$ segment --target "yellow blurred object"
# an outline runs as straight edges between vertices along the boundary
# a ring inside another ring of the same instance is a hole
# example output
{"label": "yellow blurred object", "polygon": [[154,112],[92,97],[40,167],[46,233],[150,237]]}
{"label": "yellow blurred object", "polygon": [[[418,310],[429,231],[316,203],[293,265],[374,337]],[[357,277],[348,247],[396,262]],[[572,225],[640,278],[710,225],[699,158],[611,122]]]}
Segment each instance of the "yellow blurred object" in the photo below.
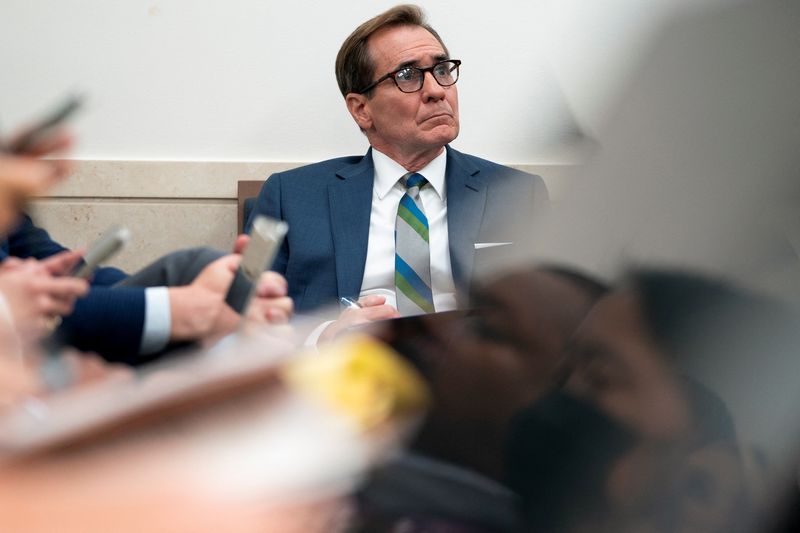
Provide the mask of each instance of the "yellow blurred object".
{"label": "yellow blurred object", "polygon": [[289,384],[319,397],[335,409],[342,412],[357,423],[361,429],[367,430],[375,428],[386,422],[411,415],[419,415],[427,408],[430,398],[426,385],[414,368],[386,345],[369,337],[360,335],[346,338],[321,348],[318,353],[311,353],[293,361],[284,368],[283,376]]}

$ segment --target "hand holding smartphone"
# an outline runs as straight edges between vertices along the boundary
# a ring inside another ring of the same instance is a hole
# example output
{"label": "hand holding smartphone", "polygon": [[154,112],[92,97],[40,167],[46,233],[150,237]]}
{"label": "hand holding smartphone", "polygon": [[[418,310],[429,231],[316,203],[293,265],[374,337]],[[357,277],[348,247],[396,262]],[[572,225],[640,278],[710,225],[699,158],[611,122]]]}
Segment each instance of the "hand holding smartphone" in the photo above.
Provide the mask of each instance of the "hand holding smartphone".
{"label": "hand holding smartphone", "polygon": [[84,255],[83,262],[77,265],[71,274],[73,276],[88,279],[99,265],[117,253],[130,239],[130,232],[127,228],[120,226],[112,226],[96,241],[92,244]]}
{"label": "hand holding smartphone", "polygon": [[70,95],[68,98],[36,124],[31,127],[20,136],[12,141],[9,145],[5,147],[5,151],[17,155],[24,154],[28,152],[45,140],[51,135],[82,107],[85,99],[82,95]]}
{"label": "hand holding smartphone", "polygon": [[251,300],[261,274],[271,266],[288,230],[288,226],[286,222],[262,216],[257,216],[253,223],[249,242],[244,251],[238,270],[225,298],[225,302],[239,314],[244,314]]}

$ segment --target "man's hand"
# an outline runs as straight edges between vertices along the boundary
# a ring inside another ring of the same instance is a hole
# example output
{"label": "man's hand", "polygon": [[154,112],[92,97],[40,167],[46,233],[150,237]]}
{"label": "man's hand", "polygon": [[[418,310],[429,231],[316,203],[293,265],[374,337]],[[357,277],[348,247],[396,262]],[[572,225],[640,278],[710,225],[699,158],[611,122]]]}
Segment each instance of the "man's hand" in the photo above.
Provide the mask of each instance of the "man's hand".
{"label": "man's hand", "polygon": [[331,323],[323,332],[320,336],[319,342],[327,342],[333,340],[339,335],[352,327],[378,320],[396,318],[400,316],[397,310],[393,307],[385,303],[386,299],[384,296],[374,295],[369,295],[357,300],[361,308],[355,309],[347,309],[342,312],[337,320]]}
{"label": "man's hand", "polygon": [[83,250],[71,251],[67,250],[41,260],[40,263],[52,276],[68,276],[80,261],[83,255]]}
{"label": "man's hand", "polygon": [[[241,255],[231,254],[214,261],[205,268],[189,286],[170,288],[171,328],[171,341],[210,340],[223,336],[235,330],[241,321],[241,317],[223,301],[241,260]],[[287,287],[285,279],[277,273],[265,272],[260,278],[255,295],[247,313],[247,320],[268,323],[285,323],[292,315],[292,302],[287,296]]]}
{"label": "man's hand", "polygon": [[[288,284],[283,276],[271,271],[266,271],[261,276],[253,299],[247,312],[247,319],[252,322],[261,323],[282,324],[288,322],[293,313],[293,302],[288,296]],[[233,254],[242,254],[249,243],[250,236],[246,234],[239,234],[234,242],[233,249]]]}
{"label": "man's hand", "polygon": [[246,316],[248,321],[256,323],[284,324],[288,322],[293,313],[293,301],[288,296],[288,284],[284,277],[275,272],[267,271],[262,274],[259,280],[254,297],[247,311]]}
{"label": "man's hand", "polygon": [[21,208],[30,197],[41,195],[67,175],[71,169],[69,162],[62,160],[39,160],[37,157],[67,148],[71,143],[71,138],[63,131],[45,144],[37,145],[32,152],[20,155],[0,154],[0,231],[5,232],[16,219]]}
{"label": "man's hand", "polygon": [[190,285],[169,288],[171,323],[170,341],[196,341],[224,335],[235,327],[234,318],[224,313],[227,307],[224,303],[224,298],[241,258],[236,255],[227,255],[211,263],[205,267]]}
{"label": "man's hand", "polygon": [[75,299],[87,293],[89,284],[84,280],[71,277],[58,277],[53,275],[51,268],[63,267],[77,260],[72,252],[55,255],[51,263],[32,259],[22,260],[11,258],[5,260],[0,268],[0,292],[5,298],[18,331],[26,341],[35,339],[47,332],[48,325],[54,317],[68,315],[72,311]]}
{"label": "man's hand", "polygon": [[246,234],[241,234],[237,236],[234,242],[232,253],[236,254],[242,254],[249,243],[250,239],[250,236]]}
{"label": "man's hand", "polygon": [[[37,158],[47,155],[61,155],[72,146],[72,136],[65,130],[58,130],[33,146],[24,154],[0,154],[0,232],[6,232],[16,219],[21,208],[30,197],[42,195],[54,185],[69,174],[72,168],[69,161],[57,159],[41,160]],[[23,136],[24,131],[16,137]]]}

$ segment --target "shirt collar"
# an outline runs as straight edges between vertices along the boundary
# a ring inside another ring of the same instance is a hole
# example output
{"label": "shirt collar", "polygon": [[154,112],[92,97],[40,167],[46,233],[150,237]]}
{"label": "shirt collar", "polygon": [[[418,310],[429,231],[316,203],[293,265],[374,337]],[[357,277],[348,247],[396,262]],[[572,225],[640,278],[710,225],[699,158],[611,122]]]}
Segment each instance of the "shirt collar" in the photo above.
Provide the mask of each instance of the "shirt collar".
{"label": "shirt collar", "polygon": [[[399,164],[383,153],[374,148],[371,150],[375,174],[374,179],[374,190],[379,199],[383,199],[407,171]],[[441,199],[445,201],[445,178],[447,154],[447,148],[418,172],[425,177]]]}

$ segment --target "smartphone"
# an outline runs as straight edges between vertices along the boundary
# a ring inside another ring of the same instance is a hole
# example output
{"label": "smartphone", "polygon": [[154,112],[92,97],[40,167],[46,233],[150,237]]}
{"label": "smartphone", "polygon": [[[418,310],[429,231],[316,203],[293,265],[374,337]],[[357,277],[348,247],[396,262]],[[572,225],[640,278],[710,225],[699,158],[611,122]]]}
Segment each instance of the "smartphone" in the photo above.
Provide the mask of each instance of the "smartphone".
{"label": "smartphone", "polygon": [[258,280],[261,274],[271,266],[288,230],[288,226],[286,222],[259,215],[253,222],[250,235],[250,240],[242,256],[241,262],[233,281],[230,286],[225,299],[226,303],[239,314],[244,314],[252,298]]}
{"label": "smartphone", "polygon": [[26,132],[7,147],[8,152],[16,154],[21,154],[25,153],[53,132],[82,107],[85,99],[84,96],[80,95],[71,95],[60,105],[38,123],[34,125]]}
{"label": "smartphone", "polygon": [[85,254],[82,263],[76,266],[71,274],[73,276],[88,279],[99,265],[118,252],[130,239],[130,232],[127,228],[120,226],[112,226],[96,241],[91,245]]}

